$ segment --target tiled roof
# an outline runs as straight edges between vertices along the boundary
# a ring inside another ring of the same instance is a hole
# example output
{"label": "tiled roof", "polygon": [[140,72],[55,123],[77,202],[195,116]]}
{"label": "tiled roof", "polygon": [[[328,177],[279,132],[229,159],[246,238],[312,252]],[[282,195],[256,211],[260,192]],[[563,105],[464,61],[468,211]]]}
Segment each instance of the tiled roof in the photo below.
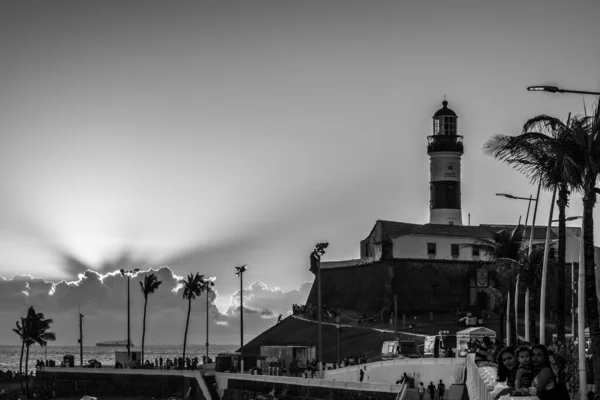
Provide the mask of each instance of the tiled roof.
{"label": "tiled roof", "polygon": [[416,228],[423,226],[418,224],[398,222],[381,220],[378,220],[377,223],[379,223],[381,227],[381,236],[382,240],[406,235],[412,232]]}
{"label": "tiled roof", "polygon": [[[534,240],[545,240],[546,236],[547,226],[534,226]],[[513,229],[517,226],[513,225],[491,225],[481,225],[492,229],[495,231],[499,231],[503,229]],[[527,239],[530,237],[531,227],[527,227],[524,232],[523,238]],[[554,230],[551,230],[551,234],[550,239],[557,239],[558,237]]]}
{"label": "tiled roof", "polygon": [[490,228],[486,226],[468,226],[433,224],[425,224],[413,230],[410,235],[442,236],[465,237],[490,237],[492,232]]}

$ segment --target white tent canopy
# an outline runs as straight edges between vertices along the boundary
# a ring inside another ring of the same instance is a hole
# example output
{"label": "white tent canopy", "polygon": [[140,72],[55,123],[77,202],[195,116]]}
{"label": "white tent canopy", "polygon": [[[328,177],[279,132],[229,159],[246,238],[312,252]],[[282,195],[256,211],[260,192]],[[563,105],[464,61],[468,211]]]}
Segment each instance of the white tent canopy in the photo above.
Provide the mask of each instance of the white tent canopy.
{"label": "white tent canopy", "polygon": [[482,327],[472,327],[457,332],[457,338],[477,339],[482,338],[487,336],[491,339],[496,339],[496,332],[488,328]]}

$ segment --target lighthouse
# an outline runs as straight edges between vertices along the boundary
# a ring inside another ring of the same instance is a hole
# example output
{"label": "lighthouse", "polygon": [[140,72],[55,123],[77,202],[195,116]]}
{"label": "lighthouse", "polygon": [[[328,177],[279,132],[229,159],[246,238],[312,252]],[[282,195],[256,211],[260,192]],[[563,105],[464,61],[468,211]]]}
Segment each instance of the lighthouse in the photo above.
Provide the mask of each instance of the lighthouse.
{"label": "lighthouse", "polygon": [[461,172],[461,158],[463,154],[463,137],[457,134],[457,116],[455,112],[448,108],[448,103],[445,99],[442,103],[443,107],[433,115],[433,134],[428,137],[427,151],[430,161],[430,218],[429,223],[433,224],[456,225],[462,225],[461,200],[461,188],[460,184]]}

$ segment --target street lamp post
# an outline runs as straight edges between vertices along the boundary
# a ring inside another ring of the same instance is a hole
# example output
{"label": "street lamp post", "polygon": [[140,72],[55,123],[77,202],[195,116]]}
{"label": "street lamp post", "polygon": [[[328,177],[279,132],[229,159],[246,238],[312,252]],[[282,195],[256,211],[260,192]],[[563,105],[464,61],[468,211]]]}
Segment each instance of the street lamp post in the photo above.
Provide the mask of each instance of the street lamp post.
{"label": "street lamp post", "polygon": [[206,349],[206,361],[208,364],[209,354],[209,294],[210,290],[214,285],[214,278],[212,278],[204,281],[203,286],[206,293],[206,345],[205,343]]}
{"label": "street lamp post", "polygon": [[338,330],[337,335],[337,359],[338,369],[340,364],[341,358],[340,338],[341,332],[341,321],[340,308],[338,308],[337,316],[336,317],[336,321]]}
{"label": "street lamp post", "polygon": [[244,343],[243,332],[243,274],[247,269],[247,265],[235,266],[236,271],[234,274],[240,278],[240,344],[241,342],[240,350],[241,354],[240,367],[240,373],[244,374],[244,351],[243,347]]}
{"label": "street lamp post", "polygon": [[132,363],[131,362],[130,347],[131,347],[130,324],[130,277],[138,272],[140,268],[137,268],[132,271],[127,271],[121,268],[120,272],[122,276],[127,276],[127,352],[128,364]]}
{"label": "street lamp post", "polygon": [[579,94],[596,95],[600,95],[600,92],[588,91],[573,90],[567,89],[562,89],[555,86],[550,86],[542,85],[540,86],[531,86],[526,89],[529,91],[540,91],[554,93],[570,93]]}
{"label": "street lamp post", "polygon": [[577,311],[578,325],[578,365],[580,386],[579,395],[580,400],[586,400],[587,381],[587,377],[585,353],[585,346],[586,342],[585,331],[585,268],[584,245],[584,224],[585,218],[582,217],[580,244],[579,264],[578,283],[578,307]]}
{"label": "street lamp post", "polygon": [[[580,243],[578,287],[578,337],[579,375],[579,388],[587,388],[586,364],[585,357],[585,308],[584,304],[585,298],[585,257],[583,256],[584,248],[583,242],[584,230],[584,218],[582,218],[582,223]],[[570,93],[596,95],[600,96],[600,92],[561,89],[554,86],[531,86],[527,88],[530,91],[545,91],[553,93]],[[580,400],[586,400],[587,396],[586,390],[579,389],[579,396]]]}
{"label": "street lamp post", "polygon": [[[572,290],[571,297],[571,332],[575,338],[577,337],[576,326],[577,310],[576,306],[577,302],[577,291],[575,281],[575,275],[574,262],[571,256],[571,292]],[[571,221],[582,218],[584,217],[580,216],[573,216],[571,217],[567,217],[564,221]],[[560,220],[552,220],[552,222],[557,222]]]}
{"label": "street lamp post", "polygon": [[318,360],[319,370],[321,374],[323,370],[323,360],[322,353],[323,355],[322,333],[322,316],[321,293],[321,258],[325,253],[325,249],[328,247],[328,243],[318,243],[313,251],[311,256],[316,260],[317,264],[317,278],[318,316]]}

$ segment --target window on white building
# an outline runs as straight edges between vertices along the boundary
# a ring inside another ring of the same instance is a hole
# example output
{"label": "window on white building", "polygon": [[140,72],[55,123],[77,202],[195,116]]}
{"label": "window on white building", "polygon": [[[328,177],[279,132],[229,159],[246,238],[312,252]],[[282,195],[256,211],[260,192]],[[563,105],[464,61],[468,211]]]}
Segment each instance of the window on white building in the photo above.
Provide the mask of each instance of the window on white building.
{"label": "window on white building", "polygon": [[430,255],[435,255],[436,253],[436,243],[427,243],[427,254]]}
{"label": "window on white building", "polygon": [[459,245],[457,244],[451,244],[451,256],[454,257],[458,257],[459,255]]}
{"label": "window on white building", "polygon": [[480,256],[480,252],[478,248],[474,248],[473,246],[472,251],[472,256]]}

